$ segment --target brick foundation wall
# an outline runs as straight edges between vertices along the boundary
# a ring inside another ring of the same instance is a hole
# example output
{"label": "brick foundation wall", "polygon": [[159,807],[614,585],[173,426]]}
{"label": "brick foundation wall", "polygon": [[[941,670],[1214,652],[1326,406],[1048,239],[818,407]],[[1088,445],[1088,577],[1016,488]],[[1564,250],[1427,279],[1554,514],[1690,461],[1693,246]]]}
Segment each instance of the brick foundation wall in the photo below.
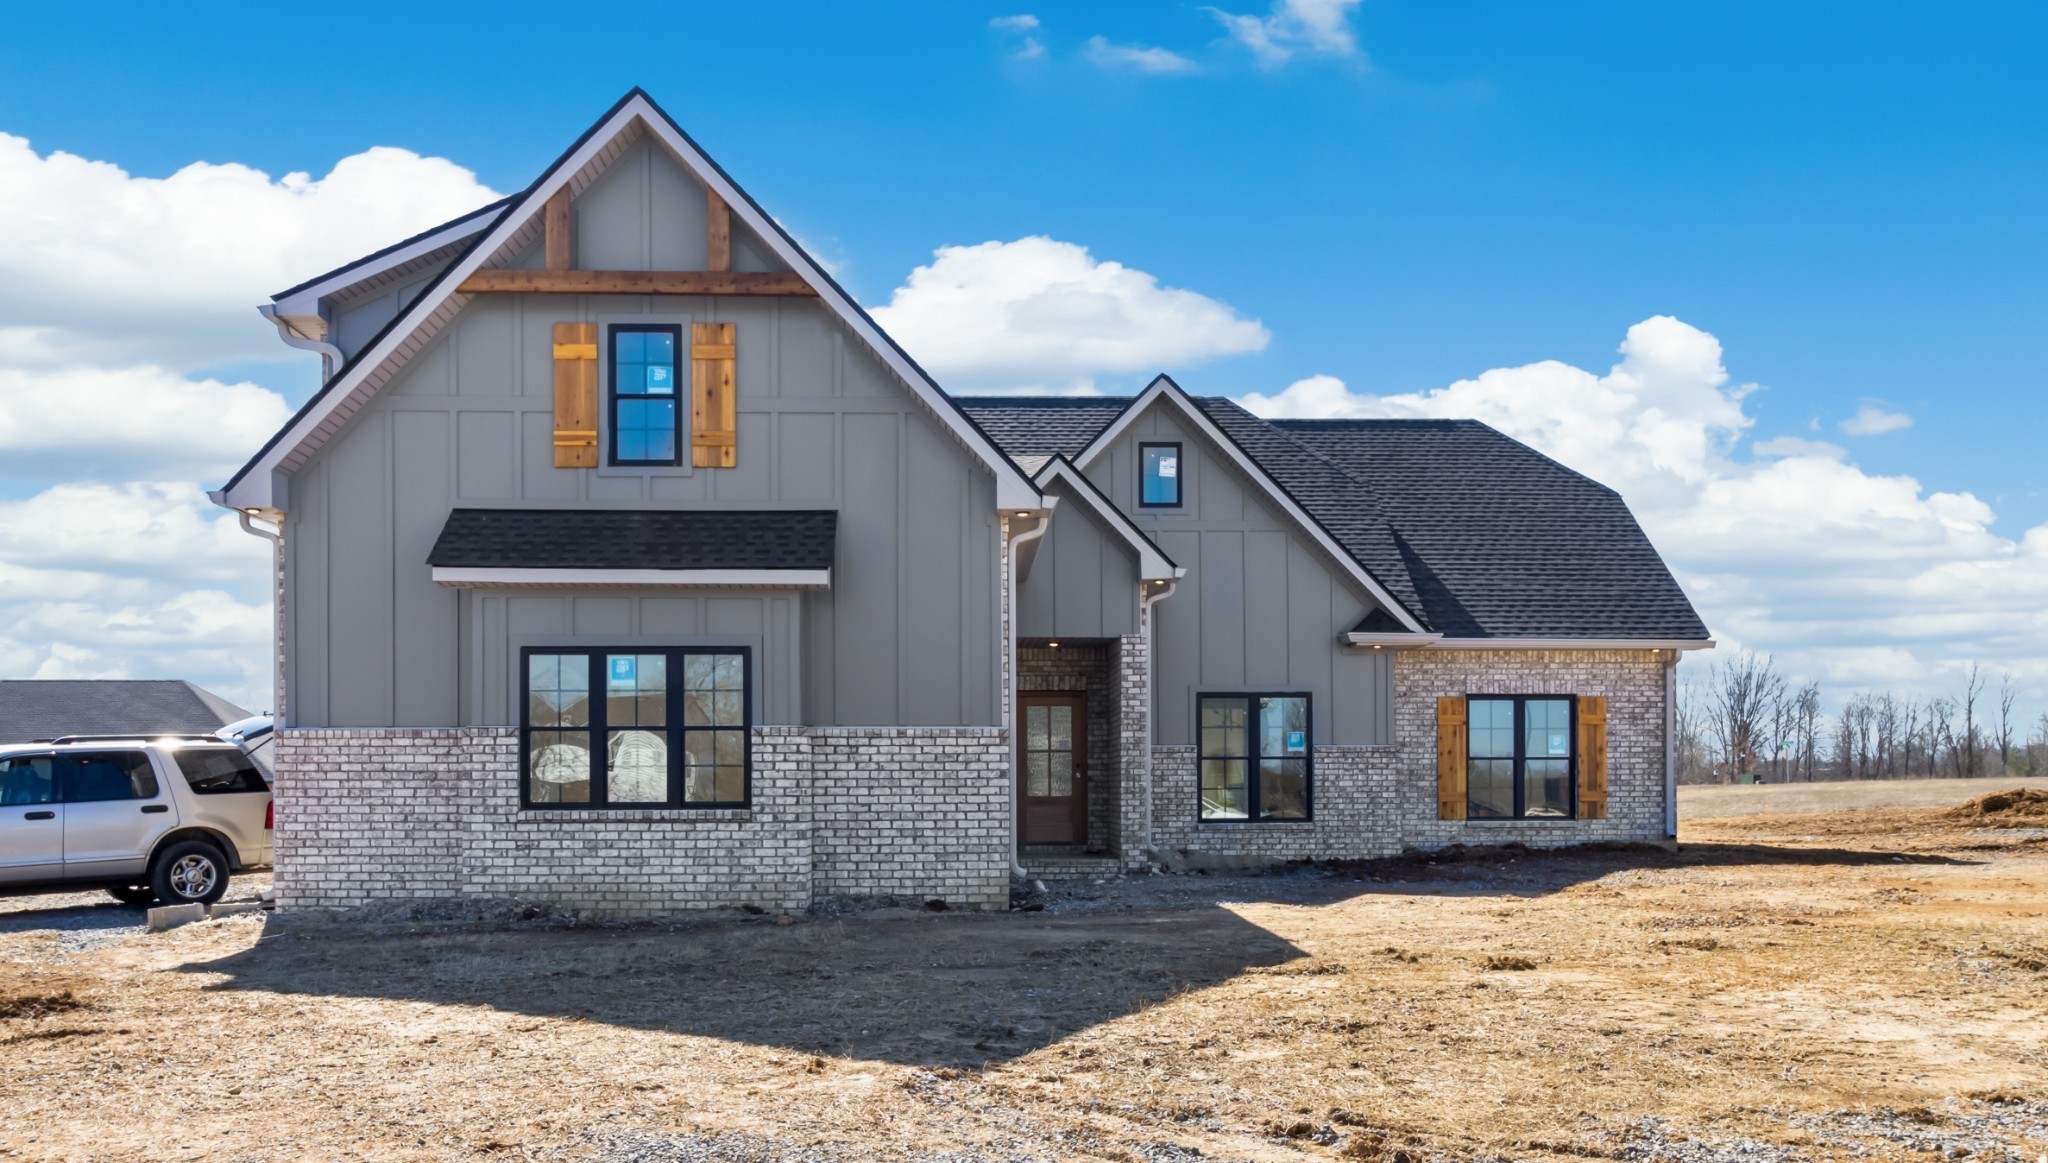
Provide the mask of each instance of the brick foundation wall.
{"label": "brick foundation wall", "polygon": [[[1602,841],[1661,841],[1665,836],[1665,655],[1658,651],[1504,651],[1420,650],[1395,656],[1395,747],[1318,747],[1314,750],[1313,821],[1260,823],[1198,823],[1196,749],[1189,746],[1152,748],[1153,851],[1169,865],[1379,857],[1414,848],[1518,842],[1535,847]],[[1435,700],[1440,696],[1493,693],[1603,695],[1609,699],[1609,806],[1606,820],[1539,821],[1444,821],[1436,819]]]}
{"label": "brick foundation wall", "polygon": [[641,916],[750,904],[777,910],[804,909],[819,895],[917,895],[974,908],[1007,904],[1008,765],[1004,732],[998,728],[754,728],[752,806],[746,809],[521,812],[516,729],[285,729],[275,738],[276,882],[280,907],[344,907],[385,899],[505,895],[603,916]]}

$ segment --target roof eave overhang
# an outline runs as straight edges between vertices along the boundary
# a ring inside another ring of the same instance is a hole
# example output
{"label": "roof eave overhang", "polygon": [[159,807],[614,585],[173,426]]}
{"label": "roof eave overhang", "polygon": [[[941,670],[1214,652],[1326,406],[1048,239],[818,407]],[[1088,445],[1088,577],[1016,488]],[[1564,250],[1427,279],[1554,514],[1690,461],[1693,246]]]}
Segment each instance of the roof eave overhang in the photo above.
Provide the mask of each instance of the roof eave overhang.
{"label": "roof eave overhang", "polygon": [[616,569],[468,567],[433,566],[431,579],[438,585],[450,588],[653,587],[777,589],[830,589],[832,569]]}
{"label": "roof eave overhang", "polygon": [[1344,643],[1352,648],[1382,650],[1408,650],[1419,649],[1434,645],[1442,640],[1443,635],[1432,633],[1369,633],[1353,632],[1343,635]]}
{"label": "roof eave overhang", "polygon": [[1168,402],[1225,456],[1304,532],[1348,577],[1413,634],[1429,633],[1408,609],[1395,598],[1312,517],[1196,405],[1168,376],[1160,375],[1072,460],[1077,467],[1084,469],[1121,438],[1142,412],[1160,399]]}
{"label": "roof eave overhang", "polygon": [[1003,509],[1037,509],[1041,496],[1022,469],[995,445],[798,244],[685,135],[651,99],[637,89],[620,102],[459,254],[372,344],[222,489],[219,503],[229,508],[283,510],[273,499],[273,477],[289,457],[316,446],[343,425],[334,415],[372,374],[405,348],[431,316],[446,307],[458,308],[468,300],[455,289],[486,262],[540,207],[636,121],[669,149],[696,178],[710,187],[777,257],[818,291],[819,301],[870,347],[943,426],[994,474],[996,507]]}

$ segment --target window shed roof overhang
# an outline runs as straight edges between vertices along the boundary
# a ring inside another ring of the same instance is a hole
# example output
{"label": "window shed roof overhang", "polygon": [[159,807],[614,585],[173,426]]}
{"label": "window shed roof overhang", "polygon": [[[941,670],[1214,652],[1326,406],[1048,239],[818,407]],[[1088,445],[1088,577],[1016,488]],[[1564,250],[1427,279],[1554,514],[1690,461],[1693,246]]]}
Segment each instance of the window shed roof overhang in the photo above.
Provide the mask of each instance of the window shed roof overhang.
{"label": "window shed roof overhang", "polygon": [[452,587],[602,585],[807,588],[828,588],[836,550],[837,512],[825,510],[683,510],[454,509],[427,558],[437,584]]}

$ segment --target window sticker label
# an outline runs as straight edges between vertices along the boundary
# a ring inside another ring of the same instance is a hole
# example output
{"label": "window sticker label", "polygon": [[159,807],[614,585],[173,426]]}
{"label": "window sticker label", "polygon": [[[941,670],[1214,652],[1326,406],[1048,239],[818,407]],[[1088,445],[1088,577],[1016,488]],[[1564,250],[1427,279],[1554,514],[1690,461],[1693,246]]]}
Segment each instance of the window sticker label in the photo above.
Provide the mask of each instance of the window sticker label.
{"label": "window sticker label", "polygon": [[629,685],[636,683],[636,656],[611,656],[610,661],[610,678],[612,682]]}
{"label": "window sticker label", "polygon": [[647,367],[646,389],[649,394],[673,394],[673,371],[668,365],[652,364]]}
{"label": "window sticker label", "polygon": [[1287,752],[1291,754],[1304,752],[1306,744],[1304,731],[1295,730],[1286,732],[1285,745]]}
{"label": "window sticker label", "polygon": [[1157,464],[1157,475],[1162,478],[1173,478],[1177,476],[1177,457],[1169,455],[1159,457]]}
{"label": "window sticker label", "polygon": [[1567,734],[1560,732],[1550,732],[1548,736],[1548,753],[1552,756],[1563,756],[1568,755]]}

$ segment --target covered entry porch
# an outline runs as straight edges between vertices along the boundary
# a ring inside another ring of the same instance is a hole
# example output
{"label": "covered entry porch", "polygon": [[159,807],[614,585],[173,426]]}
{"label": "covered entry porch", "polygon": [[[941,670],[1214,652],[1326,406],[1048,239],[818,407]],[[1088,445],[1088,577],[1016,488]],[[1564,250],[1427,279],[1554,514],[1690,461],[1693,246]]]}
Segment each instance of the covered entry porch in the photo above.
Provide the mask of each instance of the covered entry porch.
{"label": "covered entry porch", "polygon": [[1145,637],[1130,635],[1112,638],[1072,639],[1022,639],[1019,643],[1015,745],[1017,843],[1020,863],[1028,876],[1044,879],[1070,879],[1112,875],[1144,865],[1142,826],[1150,807],[1144,802],[1150,761],[1148,673]]}

